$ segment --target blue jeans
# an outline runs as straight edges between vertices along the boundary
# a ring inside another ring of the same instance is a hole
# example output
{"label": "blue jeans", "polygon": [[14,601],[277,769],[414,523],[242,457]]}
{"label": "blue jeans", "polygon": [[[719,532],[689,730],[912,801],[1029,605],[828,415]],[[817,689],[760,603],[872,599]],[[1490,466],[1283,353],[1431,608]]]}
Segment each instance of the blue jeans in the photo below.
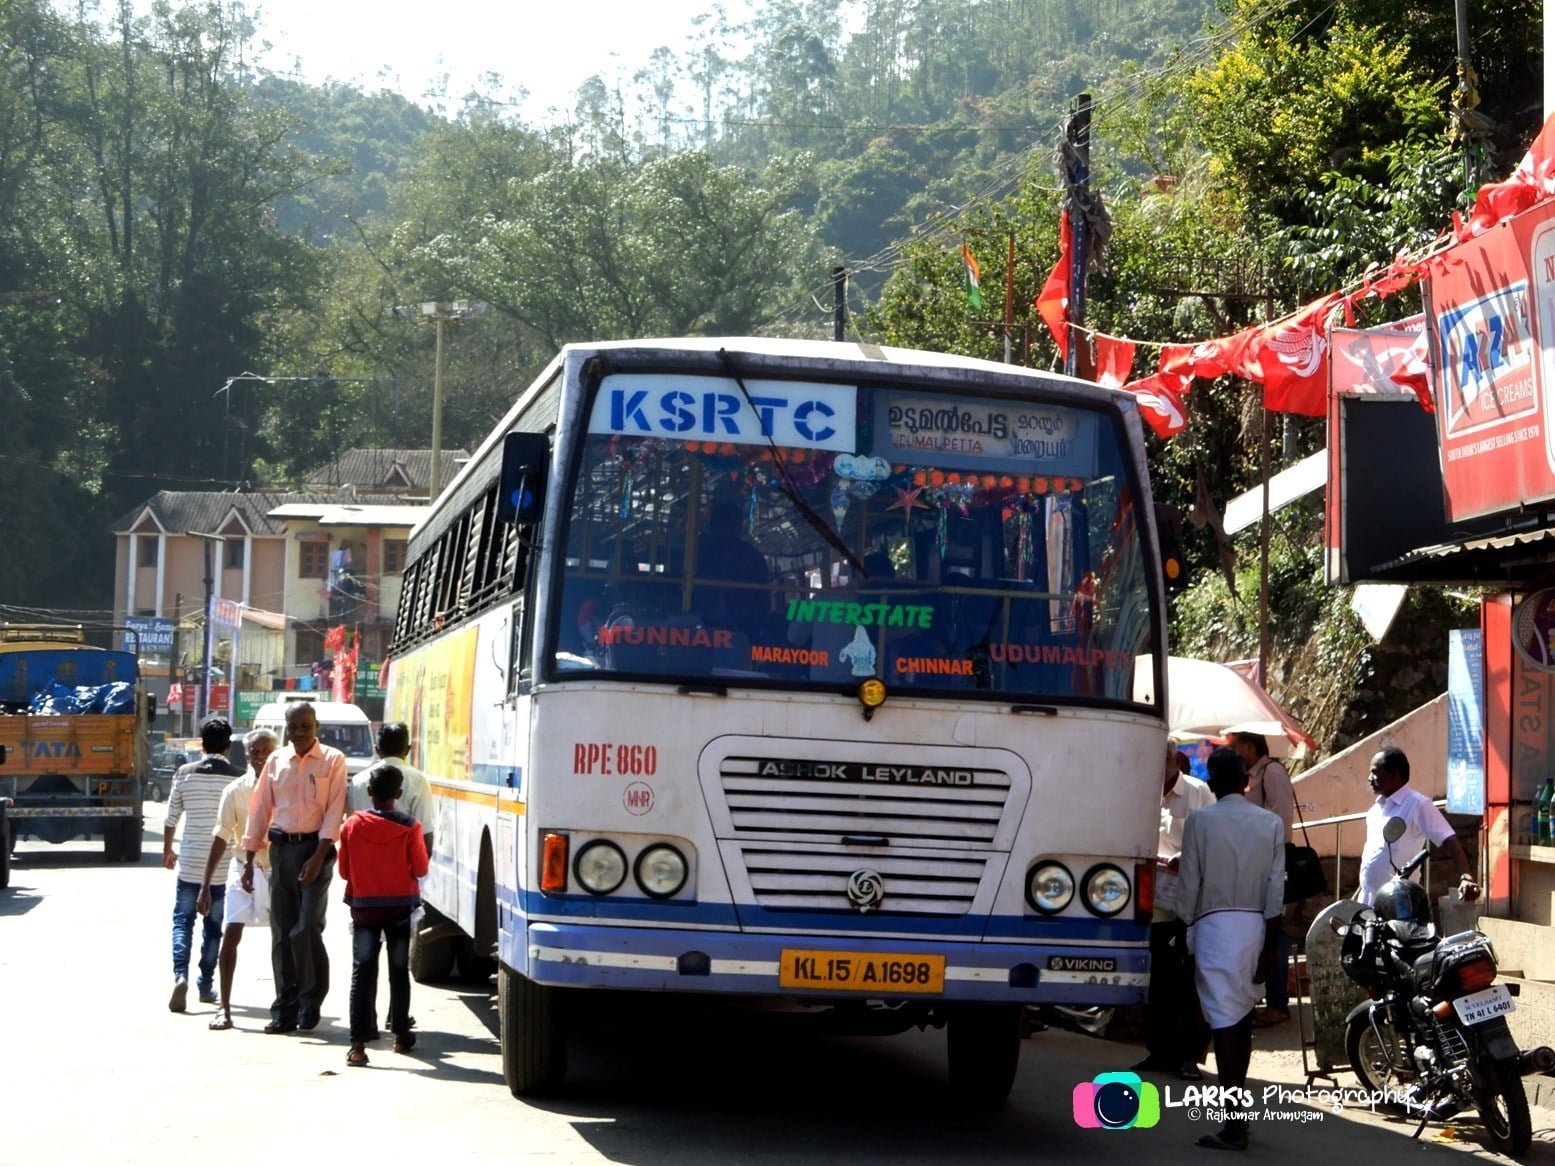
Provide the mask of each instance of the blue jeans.
{"label": "blue jeans", "polygon": [[353,923],[353,966],[350,997],[350,1040],[354,1043],[364,1043],[377,1037],[376,1006],[380,944],[386,949],[390,994],[389,1027],[398,1037],[409,1030],[410,979],[408,965],[410,919],[408,910],[404,918],[383,924]]}
{"label": "blue jeans", "polygon": [[[188,978],[191,944],[200,884],[178,879],[173,914],[173,965],[175,978]],[[225,884],[213,884],[210,888],[211,905],[203,924],[198,986],[201,991],[209,991],[217,964],[223,929]]]}

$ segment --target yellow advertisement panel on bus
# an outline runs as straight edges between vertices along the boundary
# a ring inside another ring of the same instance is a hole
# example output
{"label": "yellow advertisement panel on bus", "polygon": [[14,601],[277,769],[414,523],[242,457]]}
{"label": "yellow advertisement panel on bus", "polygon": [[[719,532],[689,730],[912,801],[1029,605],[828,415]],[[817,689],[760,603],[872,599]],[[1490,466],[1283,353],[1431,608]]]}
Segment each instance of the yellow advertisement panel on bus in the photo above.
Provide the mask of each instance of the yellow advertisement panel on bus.
{"label": "yellow advertisement panel on bus", "polygon": [[471,726],[473,673],[478,627],[469,626],[394,661],[395,678],[389,702],[389,719],[403,721],[409,728],[412,746],[411,761],[430,777],[471,781]]}

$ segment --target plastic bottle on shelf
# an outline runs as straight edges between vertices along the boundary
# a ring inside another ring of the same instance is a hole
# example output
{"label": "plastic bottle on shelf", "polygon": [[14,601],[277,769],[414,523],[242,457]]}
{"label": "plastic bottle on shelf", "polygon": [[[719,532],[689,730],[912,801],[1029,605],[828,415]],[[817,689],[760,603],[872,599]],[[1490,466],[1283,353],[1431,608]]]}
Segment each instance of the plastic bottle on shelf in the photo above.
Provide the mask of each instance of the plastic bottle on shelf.
{"label": "plastic bottle on shelf", "polygon": [[1542,786],[1535,800],[1535,813],[1536,827],[1535,844],[1542,846],[1552,846],[1552,799],[1555,799],[1555,778],[1549,778]]}

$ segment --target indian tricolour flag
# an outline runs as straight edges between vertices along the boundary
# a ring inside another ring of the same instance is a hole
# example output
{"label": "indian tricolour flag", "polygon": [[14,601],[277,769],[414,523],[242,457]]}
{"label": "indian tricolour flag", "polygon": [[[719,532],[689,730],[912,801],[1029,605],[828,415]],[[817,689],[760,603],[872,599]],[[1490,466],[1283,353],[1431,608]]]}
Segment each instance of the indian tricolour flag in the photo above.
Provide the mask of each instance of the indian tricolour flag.
{"label": "indian tricolour flag", "polygon": [[979,310],[983,307],[980,287],[980,280],[981,274],[979,265],[967,246],[963,244],[961,251],[964,264],[968,300],[973,308]]}

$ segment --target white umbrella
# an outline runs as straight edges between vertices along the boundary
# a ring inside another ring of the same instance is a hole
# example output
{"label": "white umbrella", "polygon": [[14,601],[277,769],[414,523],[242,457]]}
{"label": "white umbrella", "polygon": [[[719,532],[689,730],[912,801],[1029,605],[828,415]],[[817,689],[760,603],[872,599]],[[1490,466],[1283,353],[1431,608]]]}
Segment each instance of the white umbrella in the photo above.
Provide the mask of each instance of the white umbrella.
{"label": "white umbrella", "polygon": [[[1182,739],[1221,737],[1232,731],[1260,733],[1267,739],[1271,756],[1300,756],[1314,743],[1309,735],[1253,680],[1225,664],[1171,655],[1167,661],[1167,682],[1169,697],[1168,722],[1172,734]],[[1153,659],[1147,655],[1139,657],[1135,674],[1134,697],[1141,702],[1156,703]]]}

